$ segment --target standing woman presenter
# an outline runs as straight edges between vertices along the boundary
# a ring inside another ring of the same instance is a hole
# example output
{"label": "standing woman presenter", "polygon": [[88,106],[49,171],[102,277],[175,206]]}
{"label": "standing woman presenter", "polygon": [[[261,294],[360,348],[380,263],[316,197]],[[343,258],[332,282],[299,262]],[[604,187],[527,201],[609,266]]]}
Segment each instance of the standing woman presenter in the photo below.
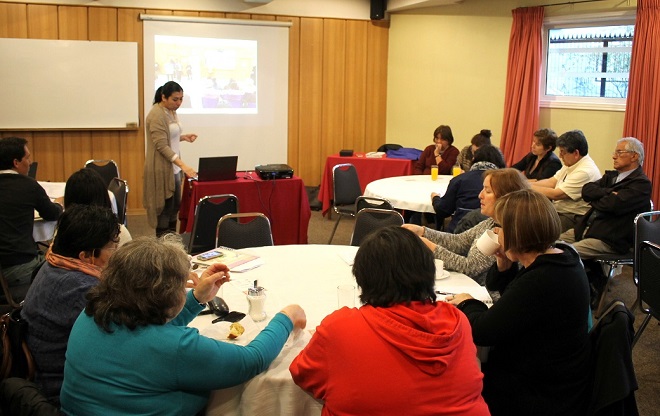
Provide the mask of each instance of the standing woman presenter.
{"label": "standing woman presenter", "polygon": [[173,81],[169,81],[156,90],[153,106],[146,118],[146,155],[143,179],[143,204],[147,212],[148,225],[156,229],[157,236],[170,232],[176,232],[177,215],[180,207],[182,172],[191,177],[196,177],[197,173],[180,158],[179,147],[181,141],[193,142],[197,139],[197,134],[184,134],[176,112],[183,100],[183,89],[179,84]]}

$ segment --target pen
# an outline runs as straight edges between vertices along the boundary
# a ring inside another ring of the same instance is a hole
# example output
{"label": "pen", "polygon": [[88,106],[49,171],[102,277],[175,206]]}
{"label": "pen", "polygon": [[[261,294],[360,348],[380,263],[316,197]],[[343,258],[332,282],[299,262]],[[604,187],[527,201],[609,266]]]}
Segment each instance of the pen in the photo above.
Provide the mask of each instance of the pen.
{"label": "pen", "polygon": [[439,291],[435,291],[436,294],[445,295],[456,295],[455,293]]}

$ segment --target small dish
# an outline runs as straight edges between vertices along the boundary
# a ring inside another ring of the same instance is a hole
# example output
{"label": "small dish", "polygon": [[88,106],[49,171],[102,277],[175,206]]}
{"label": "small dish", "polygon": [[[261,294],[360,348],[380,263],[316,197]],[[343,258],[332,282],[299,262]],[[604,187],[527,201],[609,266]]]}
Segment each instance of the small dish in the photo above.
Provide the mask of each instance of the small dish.
{"label": "small dish", "polygon": [[447,278],[451,276],[450,275],[449,271],[445,270],[443,270],[441,275],[439,276],[436,274],[435,280],[442,280]]}

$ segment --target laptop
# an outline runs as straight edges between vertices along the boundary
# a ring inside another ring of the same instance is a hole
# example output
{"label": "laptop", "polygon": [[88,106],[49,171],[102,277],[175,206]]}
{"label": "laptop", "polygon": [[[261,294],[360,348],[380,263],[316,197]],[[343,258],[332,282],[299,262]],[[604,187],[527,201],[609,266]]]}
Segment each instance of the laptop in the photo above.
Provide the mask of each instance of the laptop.
{"label": "laptop", "polygon": [[219,157],[203,157],[199,158],[198,176],[196,179],[200,182],[204,182],[228,180],[233,180],[237,178],[236,173],[238,156],[223,156]]}

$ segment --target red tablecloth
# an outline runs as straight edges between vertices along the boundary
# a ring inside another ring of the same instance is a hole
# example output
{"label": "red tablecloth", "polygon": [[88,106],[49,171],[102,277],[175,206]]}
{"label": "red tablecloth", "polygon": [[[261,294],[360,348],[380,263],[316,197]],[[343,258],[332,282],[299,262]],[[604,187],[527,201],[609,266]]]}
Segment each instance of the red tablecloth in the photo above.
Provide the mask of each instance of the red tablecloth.
{"label": "red tablecloth", "polygon": [[322,212],[324,216],[332,206],[333,192],[332,168],[338,164],[349,163],[353,164],[356,168],[362,191],[364,193],[365,187],[371,182],[380,179],[389,177],[410,175],[413,170],[413,161],[405,159],[384,158],[350,157],[341,157],[338,154],[327,157],[319,192],[319,200],[322,204]]}
{"label": "red tablecloth", "polygon": [[278,245],[297,244],[307,244],[308,240],[307,233],[311,213],[307,195],[303,181],[295,175],[292,179],[261,180],[254,173],[251,177],[243,176],[238,172],[239,178],[235,180],[208,182],[185,182],[182,194],[182,201],[179,214],[180,226],[180,232],[192,232],[195,207],[198,201],[204,196],[220,194],[233,194],[237,196],[239,203],[239,212],[262,212],[270,219],[274,243]]}

